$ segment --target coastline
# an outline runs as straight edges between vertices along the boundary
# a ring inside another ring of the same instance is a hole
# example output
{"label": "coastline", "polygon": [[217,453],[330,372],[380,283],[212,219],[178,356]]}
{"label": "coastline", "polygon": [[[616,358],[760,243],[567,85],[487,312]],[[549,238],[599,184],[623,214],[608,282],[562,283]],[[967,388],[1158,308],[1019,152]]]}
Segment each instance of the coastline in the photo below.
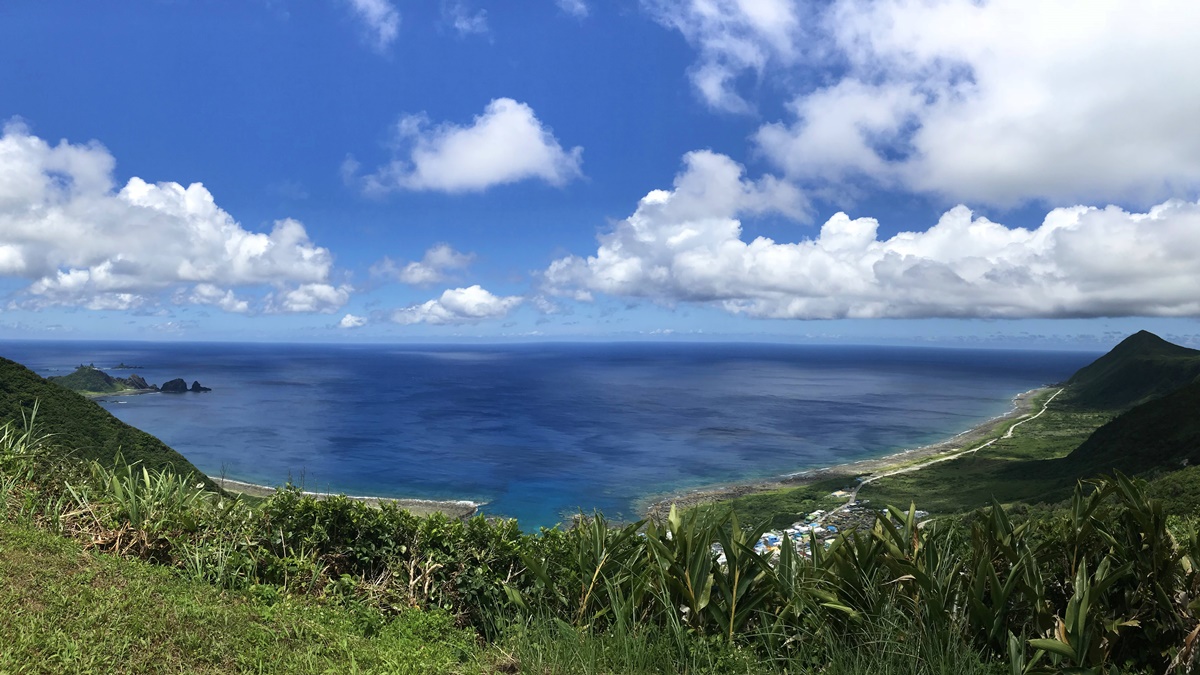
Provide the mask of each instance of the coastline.
{"label": "coastline", "polygon": [[[386,503],[391,504],[420,516],[425,516],[440,512],[450,518],[465,518],[475,515],[483,504],[467,500],[433,500],[393,498],[366,496],[343,495],[350,499],[363,502],[373,507],[378,507]],[[215,476],[208,476],[214,483],[227,492],[255,497],[267,497],[276,492],[277,488]],[[306,491],[301,490],[301,494],[321,499],[342,495],[333,493]]]}
{"label": "coastline", "polygon": [[151,389],[129,389],[113,392],[76,392],[90,399],[95,400],[120,397],[125,396],[154,394],[163,393],[159,391]]}
{"label": "coastline", "polygon": [[1033,400],[1055,387],[1043,386],[1018,394],[1012,399],[1013,407],[1010,411],[936,443],[894,453],[881,457],[861,460],[815,469],[803,470],[771,478],[702,487],[686,491],[648,496],[638,501],[636,511],[656,520],[665,517],[672,506],[684,509],[754,494],[801,486],[825,479],[843,477],[849,480],[859,477],[870,479],[886,472],[907,468],[915,469],[914,465],[930,460],[949,459],[956,453],[997,434],[1004,425],[1029,417],[1033,412]]}

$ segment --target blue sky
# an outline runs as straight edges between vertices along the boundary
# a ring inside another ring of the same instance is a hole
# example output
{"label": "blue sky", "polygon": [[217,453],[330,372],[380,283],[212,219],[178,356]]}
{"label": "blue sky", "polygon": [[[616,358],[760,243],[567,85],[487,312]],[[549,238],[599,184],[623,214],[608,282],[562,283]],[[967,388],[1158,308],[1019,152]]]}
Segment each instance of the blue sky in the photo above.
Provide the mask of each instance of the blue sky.
{"label": "blue sky", "polygon": [[947,343],[1097,347],[1143,327],[1200,346],[1200,88],[1199,7],[1193,3],[1025,2],[720,0],[531,0],[524,2],[358,0],[89,3],[14,0],[0,8],[0,338],[364,341],[708,339]]}

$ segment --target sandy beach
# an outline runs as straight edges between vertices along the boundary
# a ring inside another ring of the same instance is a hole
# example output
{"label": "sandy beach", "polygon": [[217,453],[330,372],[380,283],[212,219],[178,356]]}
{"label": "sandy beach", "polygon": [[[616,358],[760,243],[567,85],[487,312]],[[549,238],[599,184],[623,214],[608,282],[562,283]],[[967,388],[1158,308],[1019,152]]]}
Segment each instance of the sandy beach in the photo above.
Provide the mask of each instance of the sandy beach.
{"label": "sandy beach", "polygon": [[[350,499],[363,502],[373,506],[379,506],[385,503],[393,504],[421,516],[428,515],[439,512],[451,518],[465,518],[474,515],[482,504],[466,500],[433,500],[386,498],[369,496],[359,496],[345,495]],[[266,497],[276,492],[276,488],[218,477],[209,476],[217,485],[227,492],[257,497]],[[321,499],[340,495],[310,491],[302,491],[303,494]]]}
{"label": "sandy beach", "polygon": [[655,519],[666,516],[672,504],[682,509],[757,493],[804,485],[828,478],[845,477],[847,482],[856,477],[869,477],[953,455],[998,434],[1005,426],[1033,414],[1033,401],[1041,394],[1054,388],[1046,387],[1023,392],[1014,397],[1012,410],[940,442],[880,457],[815,469],[804,470],[770,479],[710,486],[681,492],[649,496],[639,502],[637,511]]}

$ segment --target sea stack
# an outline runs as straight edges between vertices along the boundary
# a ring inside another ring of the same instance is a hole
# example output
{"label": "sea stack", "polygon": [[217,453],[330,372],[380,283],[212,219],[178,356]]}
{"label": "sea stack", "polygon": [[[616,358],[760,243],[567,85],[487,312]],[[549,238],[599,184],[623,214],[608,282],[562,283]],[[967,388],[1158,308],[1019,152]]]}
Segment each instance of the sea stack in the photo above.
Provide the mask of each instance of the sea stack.
{"label": "sea stack", "polygon": [[160,388],[160,391],[164,393],[183,393],[188,391],[188,387],[186,381],[181,378],[177,378],[164,383]]}
{"label": "sea stack", "polygon": [[131,374],[128,378],[118,379],[123,382],[128,386],[134,389],[141,390],[149,390],[155,388],[153,385],[148,384],[144,378],[137,374]]}
{"label": "sea stack", "polygon": [[189,391],[197,393],[206,392],[210,392],[212,388],[205,387],[201,385],[198,381],[193,381],[193,382]]}

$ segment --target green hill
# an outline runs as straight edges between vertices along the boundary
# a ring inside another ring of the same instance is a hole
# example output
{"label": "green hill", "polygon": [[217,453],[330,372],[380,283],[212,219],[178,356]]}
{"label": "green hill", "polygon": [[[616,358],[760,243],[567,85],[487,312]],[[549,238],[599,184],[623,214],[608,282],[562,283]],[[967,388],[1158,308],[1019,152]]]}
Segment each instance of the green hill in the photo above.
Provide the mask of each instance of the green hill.
{"label": "green hill", "polygon": [[1066,402],[1078,408],[1100,410],[1124,410],[1163,396],[1200,379],[1200,351],[1173,344],[1147,331],[1142,331],[1124,340],[1108,353],[1074,374],[1067,383]]}
{"label": "green hill", "polygon": [[1162,397],[1132,408],[1096,430],[1087,440],[1061,461],[1075,476],[1087,476],[1119,470],[1128,474],[1137,474],[1159,469],[1178,469],[1184,466],[1200,463],[1200,382],[1190,384]]}
{"label": "green hill", "polygon": [[74,391],[84,393],[111,393],[125,390],[129,388],[121,382],[95,367],[81,365],[70,375],[45,378],[50,382]]}
{"label": "green hill", "polygon": [[1067,403],[1079,409],[1124,411],[1119,415],[1095,430],[1076,448],[1056,463],[1063,475],[1072,480],[1119,470],[1129,475],[1177,469],[1192,464],[1200,464],[1200,386],[1200,352],[1170,343],[1147,331],[1142,331],[1124,340],[1105,355],[1077,372],[1068,382]]}
{"label": "green hill", "polygon": [[[48,381],[16,362],[0,357],[0,424],[12,420],[20,421],[23,411],[28,412],[36,402],[40,403],[37,418],[40,431],[53,434],[58,446],[73,450],[78,457],[111,463],[118,452],[130,463],[140,461],[152,468],[171,468],[182,475],[191,472],[199,476],[204,475],[180,454],[155,437],[118,420],[98,404],[75,392]],[[202,479],[212,487],[216,487],[206,478]]]}

